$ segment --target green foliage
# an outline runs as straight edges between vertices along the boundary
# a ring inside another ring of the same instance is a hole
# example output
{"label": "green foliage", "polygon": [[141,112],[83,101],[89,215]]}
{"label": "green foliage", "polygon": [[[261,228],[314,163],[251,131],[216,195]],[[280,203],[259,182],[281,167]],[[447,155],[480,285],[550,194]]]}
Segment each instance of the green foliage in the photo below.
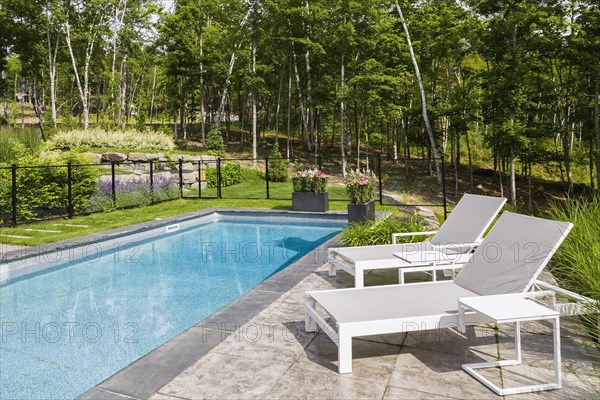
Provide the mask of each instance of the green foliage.
{"label": "green foliage", "polygon": [[16,162],[18,158],[27,154],[34,154],[41,146],[41,141],[39,137],[39,130],[35,129],[7,128],[2,128],[0,131],[0,164],[5,163],[10,164]]}
{"label": "green foliage", "polygon": [[206,142],[206,148],[212,155],[216,155],[221,156],[225,155],[225,146],[222,135],[221,130],[219,125],[213,125],[207,133],[205,138]]}
{"label": "green foliage", "polygon": [[581,317],[589,333],[591,338],[599,338],[600,328],[597,323],[600,309],[600,200],[597,196],[589,199],[578,199],[570,198],[563,202],[552,202],[549,212],[550,217],[557,220],[573,222],[574,226],[571,231],[554,256],[551,266],[551,271],[560,282],[561,286],[596,300],[590,310],[596,315],[586,315]]}
{"label": "green foliage", "polygon": [[59,133],[52,137],[48,144],[49,148],[57,149],[70,148],[113,148],[137,150],[172,150],[176,147],[172,138],[163,134],[156,132],[140,132],[132,130],[120,131],[108,131],[97,128],[86,131],[80,130],[75,130]]}
{"label": "green foliage", "polygon": [[[221,186],[224,187],[231,186],[241,182],[242,180],[242,168],[239,164],[233,163],[227,163],[221,165]],[[217,168],[206,168],[206,180],[208,188],[217,188]]]}
{"label": "green foliage", "polygon": [[[66,162],[73,163],[71,178],[72,186],[72,199],[73,209],[75,213],[85,210],[89,198],[95,191],[99,168],[79,165],[92,162],[88,157],[78,154],[68,154],[66,155],[53,155],[42,158],[36,156],[26,155],[19,158],[17,164],[21,167],[29,167],[33,166],[37,168],[18,168],[17,173],[17,211],[19,219],[30,220],[38,219],[45,215],[57,213],[65,213],[68,205],[68,176]],[[0,204],[0,215],[5,217],[10,214],[11,204],[10,200],[11,180],[10,170],[4,169],[0,174],[0,191],[3,195]]]}
{"label": "green foliage", "polygon": [[349,173],[345,181],[347,193],[353,203],[366,203],[374,198],[374,190],[376,179],[372,173],[363,173],[358,170]]}
{"label": "green foliage", "polygon": [[275,142],[270,152],[268,166],[269,164],[269,180],[273,182],[286,182],[289,177],[289,173],[287,168],[286,161],[282,156],[281,151],[280,153],[278,142]]}
{"label": "green foliage", "polygon": [[[387,217],[375,223],[371,222],[363,223],[353,223],[344,228],[341,235],[341,243],[347,246],[362,246],[388,244],[392,244],[392,233],[415,232],[421,232],[425,230],[424,224],[419,216],[415,215],[408,217],[395,214]],[[416,240],[420,240],[419,236],[402,237],[397,239],[397,243],[412,242]]]}

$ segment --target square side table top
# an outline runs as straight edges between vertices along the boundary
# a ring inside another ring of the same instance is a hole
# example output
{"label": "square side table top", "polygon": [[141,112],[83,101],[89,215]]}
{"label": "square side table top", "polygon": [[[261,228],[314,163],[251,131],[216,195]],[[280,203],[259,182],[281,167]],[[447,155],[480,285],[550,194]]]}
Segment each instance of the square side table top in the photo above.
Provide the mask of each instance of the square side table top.
{"label": "square side table top", "polygon": [[461,298],[459,299],[459,303],[466,307],[486,316],[497,322],[521,321],[553,318],[559,316],[559,312],[538,303],[523,296],[523,294],[503,294],[501,295],[495,295]]}

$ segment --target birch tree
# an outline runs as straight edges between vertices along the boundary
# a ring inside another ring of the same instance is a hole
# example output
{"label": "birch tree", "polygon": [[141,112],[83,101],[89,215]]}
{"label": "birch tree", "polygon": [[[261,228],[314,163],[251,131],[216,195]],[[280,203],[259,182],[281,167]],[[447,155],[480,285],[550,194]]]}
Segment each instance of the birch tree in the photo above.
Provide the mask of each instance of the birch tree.
{"label": "birch tree", "polygon": [[430,143],[436,171],[437,181],[440,186],[442,183],[442,177],[439,156],[435,136],[429,120],[427,109],[427,102],[422,79],[414,51],[407,24],[404,18],[401,8],[397,0],[394,4],[397,11],[405,33],[410,55],[415,71],[420,93],[421,99],[422,115],[429,139]]}

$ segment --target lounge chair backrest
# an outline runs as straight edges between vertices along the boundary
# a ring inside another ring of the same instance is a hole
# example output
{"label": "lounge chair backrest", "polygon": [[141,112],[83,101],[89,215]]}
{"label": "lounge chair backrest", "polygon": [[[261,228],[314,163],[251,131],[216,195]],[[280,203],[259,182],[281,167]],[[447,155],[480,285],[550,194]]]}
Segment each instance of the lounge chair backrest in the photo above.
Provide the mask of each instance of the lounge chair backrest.
{"label": "lounge chair backrest", "polygon": [[501,209],[506,202],[505,198],[469,194],[465,194],[458,203],[438,231],[431,240],[431,243],[436,244],[443,245],[459,243],[474,243],[480,239]]}
{"label": "lounge chair backrest", "polygon": [[485,295],[526,292],[532,285],[572,227],[572,223],[555,221],[522,215],[509,212],[504,212],[489,232],[481,244],[473,254],[469,262],[464,266],[455,280],[456,284],[480,295]]}

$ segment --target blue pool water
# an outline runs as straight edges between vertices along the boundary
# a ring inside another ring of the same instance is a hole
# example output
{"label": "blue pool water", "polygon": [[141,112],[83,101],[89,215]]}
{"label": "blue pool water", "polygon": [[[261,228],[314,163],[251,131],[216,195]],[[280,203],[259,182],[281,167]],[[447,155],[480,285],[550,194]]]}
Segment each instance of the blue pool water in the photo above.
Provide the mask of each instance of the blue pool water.
{"label": "blue pool water", "polygon": [[341,223],[292,219],[222,217],[196,226],[183,227],[177,232],[165,233],[165,228],[134,242],[124,239],[92,245],[62,255],[68,262],[55,262],[49,269],[9,281],[0,287],[0,399],[60,399],[76,397],[142,356],[239,297],[274,273],[315,248],[341,230]]}

